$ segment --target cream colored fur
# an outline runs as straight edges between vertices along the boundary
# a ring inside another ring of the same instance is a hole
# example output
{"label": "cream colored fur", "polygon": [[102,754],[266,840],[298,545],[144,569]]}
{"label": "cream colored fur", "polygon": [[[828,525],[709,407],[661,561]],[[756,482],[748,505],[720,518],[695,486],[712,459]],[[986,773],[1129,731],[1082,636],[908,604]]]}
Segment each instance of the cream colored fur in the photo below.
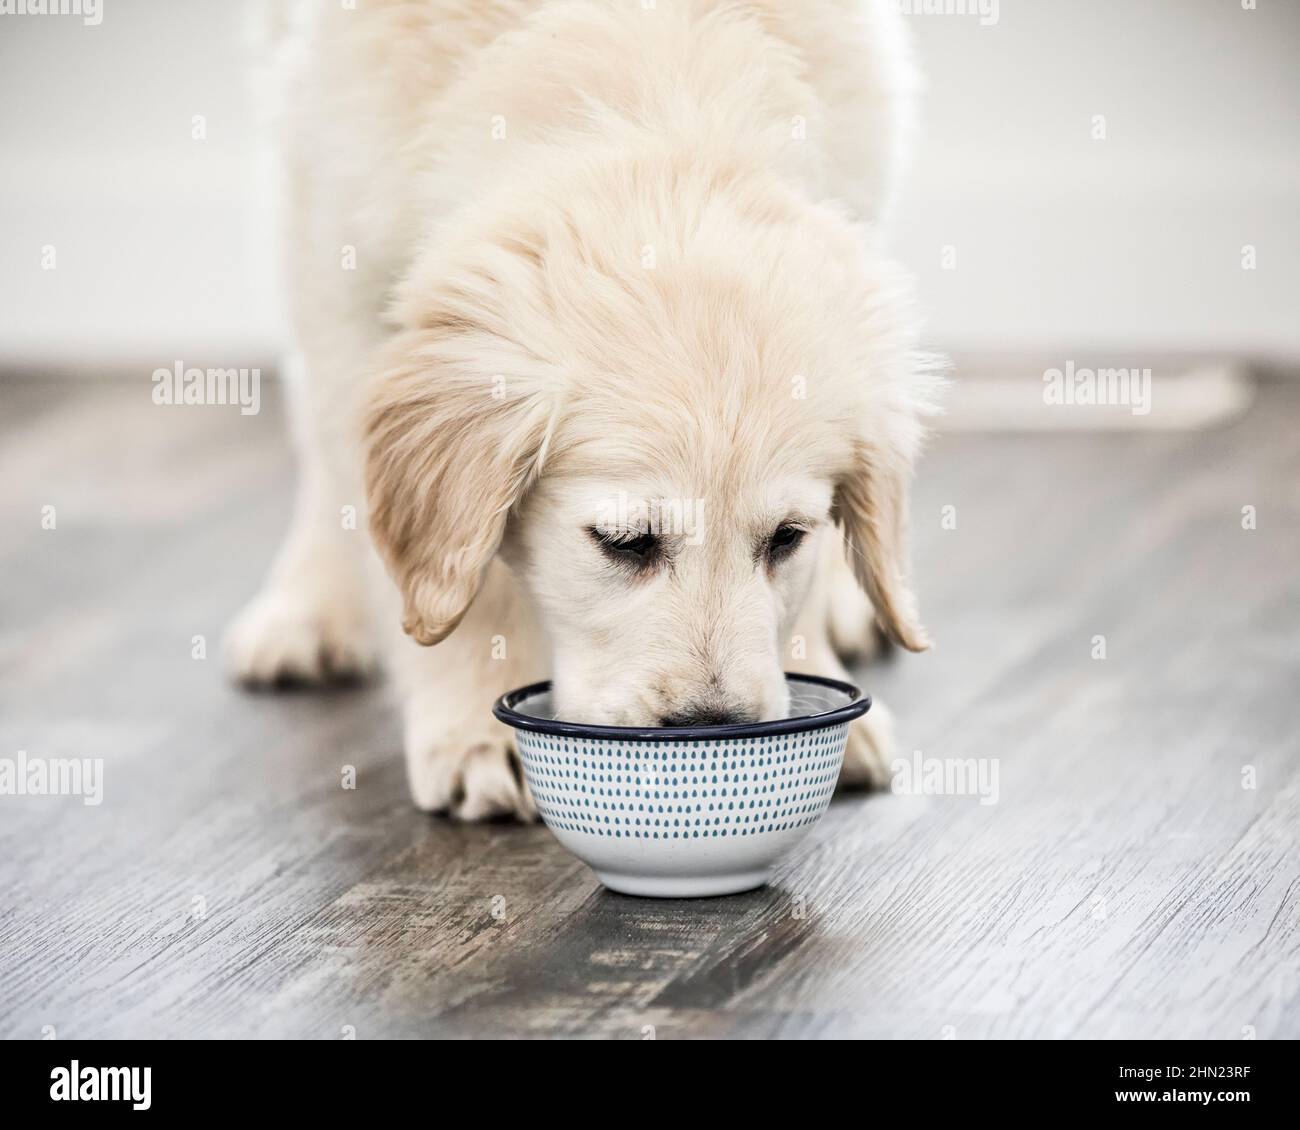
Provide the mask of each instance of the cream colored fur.
{"label": "cream colored fur", "polygon": [[[907,485],[934,383],[917,369],[901,281],[879,251],[877,230],[905,143],[911,76],[901,22],[888,0],[655,0],[361,0],[355,11],[327,2],[299,5],[281,38],[277,63],[288,275],[297,344],[296,418],[302,467],[297,516],[264,589],[231,628],[227,650],[235,675],[252,683],[360,672],[384,649],[403,699],[407,764],[415,803],[470,819],[533,810],[513,765],[510,733],[489,716],[492,699],[514,685],[553,675],[559,712],[577,720],[649,725],[687,709],[769,718],[787,709],[783,668],[843,677],[839,652],[868,650],[872,618],[905,647],[926,646],[906,579]],[[691,517],[662,527],[658,566],[637,572],[611,561],[591,536],[660,512]],[[852,731],[844,777],[879,783],[892,752],[887,715],[879,703]],[[782,561],[769,556],[768,538],[793,521],[809,533]],[[343,519],[350,507],[367,517],[376,552]]]}

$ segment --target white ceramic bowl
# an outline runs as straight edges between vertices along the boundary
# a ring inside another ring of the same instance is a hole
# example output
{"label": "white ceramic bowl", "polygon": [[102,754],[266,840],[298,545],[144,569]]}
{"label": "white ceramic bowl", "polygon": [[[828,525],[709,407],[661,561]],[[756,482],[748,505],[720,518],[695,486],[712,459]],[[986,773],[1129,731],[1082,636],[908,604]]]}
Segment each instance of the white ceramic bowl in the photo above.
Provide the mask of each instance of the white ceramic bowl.
{"label": "white ceramic bowl", "polygon": [[774,862],[807,833],[828,806],[838,778],[850,722],[870,709],[870,700],[850,684],[803,675],[787,675],[794,716],[759,723],[671,728],[606,727],[565,722],[552,717],[548,682],[506,693],[494,706],[495,717],[515,728],[525,776],[543,821],[566,848],[592,867],[605,887],[627,894],[661,897],[696,897],[729,894],[764,885]]}

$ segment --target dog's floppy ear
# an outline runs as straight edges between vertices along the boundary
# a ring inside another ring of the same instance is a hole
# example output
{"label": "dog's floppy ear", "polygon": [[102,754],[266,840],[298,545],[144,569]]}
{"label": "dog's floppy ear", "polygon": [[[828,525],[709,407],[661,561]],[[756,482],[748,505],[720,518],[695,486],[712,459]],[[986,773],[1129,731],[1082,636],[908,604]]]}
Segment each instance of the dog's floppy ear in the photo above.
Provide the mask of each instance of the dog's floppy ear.
{"label": "dog's floppy ear", "polygon": [[915,600],[907,579],[908,543],[908,492],[911,461],[902,452],[874,451],[860,441],[856,446],[853,468],[838,485],[836,496],[836,516],[844,531],[846,546],[854,572],[873,605],[878,623],[890,638],[910,651],[924,651],[931,645],[927,633],[919,622]]}
{"label": "dog's floppy ear", "polygon": [[[477,328],[454,320],[400,333],[382,348],[363,419],[365,472],[371,534],[404,599],[403,629],[420,644],[433,645],[446,637],[465,615],[501,542],[509,512],[541,468],[551,415],[535,380],[510,375],[510,346]],[[484,373],[484,362],[506,369],[506,373]]]}

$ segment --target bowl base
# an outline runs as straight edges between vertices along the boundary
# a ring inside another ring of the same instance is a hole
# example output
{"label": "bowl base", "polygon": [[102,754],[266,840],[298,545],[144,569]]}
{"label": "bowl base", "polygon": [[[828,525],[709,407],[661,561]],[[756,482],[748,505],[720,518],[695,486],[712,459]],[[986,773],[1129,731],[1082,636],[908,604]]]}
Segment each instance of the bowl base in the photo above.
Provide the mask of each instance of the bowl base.
{"label": "bowl base", "polygon": [[635,875],[597,870],[597,876],[605,887],[618,893],[642,897],[661,898],[695,898],[721,896],[747,891],[766,885],[769,877],[766,867],[753,870],[738,871],[706,876],[673,876]]}

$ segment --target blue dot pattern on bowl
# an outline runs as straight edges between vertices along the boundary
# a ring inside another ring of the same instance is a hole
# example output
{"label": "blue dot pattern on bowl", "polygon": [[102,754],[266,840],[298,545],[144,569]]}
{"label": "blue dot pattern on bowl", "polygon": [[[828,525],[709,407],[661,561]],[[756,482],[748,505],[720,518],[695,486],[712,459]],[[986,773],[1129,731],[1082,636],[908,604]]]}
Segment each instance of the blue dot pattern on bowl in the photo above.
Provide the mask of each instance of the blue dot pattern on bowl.
{"label": "blue dot pattern on bowl", "polygon": [[828,806],[838,778],[848,727],[848,723],[807,732],[745,739],[626,743],[616,740],[575,739],[520,730],[517,737],[526,778],[542,819],[552,828],[600,837],[648,840],[672,840],[755,836],[803,827],[816,821]]}

